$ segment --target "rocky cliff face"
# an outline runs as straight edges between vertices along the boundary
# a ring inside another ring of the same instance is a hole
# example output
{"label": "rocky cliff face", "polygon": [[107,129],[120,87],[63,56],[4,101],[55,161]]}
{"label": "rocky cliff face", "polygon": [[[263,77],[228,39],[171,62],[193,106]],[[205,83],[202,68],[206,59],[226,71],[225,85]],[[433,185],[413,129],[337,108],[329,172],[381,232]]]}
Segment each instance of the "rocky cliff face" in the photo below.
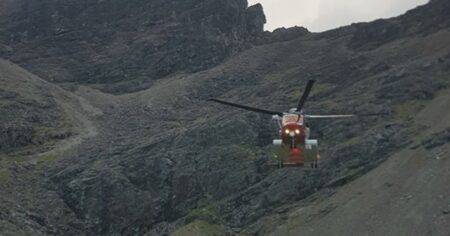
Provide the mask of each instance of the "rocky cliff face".
{"label": "rocky cliff face", "polygon": [[265,18],[260,4],[247,8],[247,0],[209,0],[175,1],[152,0],[144,2],[140,0],[128,1],[64,1],[54,0],[52,1],[3,1],[5,8],[2,19],[2,41],[14,49],[8,57],[12,61],[24,66],[48,81],[99,84],[100,88],[121,93],[146,87],[156,80],[175,73],[189,73],[207,69],[221,62],[227,57],[249,47],[249,42],[263,32]]}
{"label": "rocky cliff face", "polygon": [[[447,145],[446,127],[414,122],[416,113],[435,103],[434,98],[449,89],[450,62],[449,1],[435,0],[400,17],[353,25],[314,35],[303,28],[280,29],[272,33],[261,31],[264,18],[259,5],[248,8],[245,1],[98,1],[72,2],[56,1],[0,1],[9,10],[1,12],[3,54],[7,58],[63,87],[64,94],[77,97],[84,116],[77,116],[87,131],[97,131],[50,155],[22,155],[15,152],[0,156],[0,225],[7,233],[50,234],[150,235],[183,234],[201,229],[210,234],[242,233],[254,234],[271,232],[274,215],[288,214],[291,204],[309,204],[305,199],[317,197],[328,199],[341,186],[367,173],[399,150],[424,147],[432,150]],[[296,103],[302,87],[309,78],[318,80],[307,106],[311,113],[386,113],[390,115],[353,120],[310,121],[314,136],[320,140],[322,161],[319,169],[275,169],[266,164],[272,160],[270,144],[276,132],[268,117],[209,104],[206,100],[212,97],[285,111]],[[437,140],[422,136],[423,132],[440,134]],[[54,99],[60,105],[66,101],[62,95]],[[14,91],[11,86],[0,93],[7,95]],[[29,189],[27,182],[36,183]],[[441,116],[435,111],[429,111],[436,116]]]}

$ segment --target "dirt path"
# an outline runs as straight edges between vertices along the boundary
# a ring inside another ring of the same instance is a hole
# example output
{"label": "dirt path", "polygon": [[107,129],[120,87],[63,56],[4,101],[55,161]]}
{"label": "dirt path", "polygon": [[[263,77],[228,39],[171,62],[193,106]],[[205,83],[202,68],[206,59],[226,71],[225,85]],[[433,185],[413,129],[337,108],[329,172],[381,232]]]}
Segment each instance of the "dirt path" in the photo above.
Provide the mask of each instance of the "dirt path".
{"label": "dirt path", "polygon": [[60,155],[65,152],[79,145],[84,141],[90,138],[95,137],[98,133],[98,129],[96,124],[95,126],[93,119],[98,116],[102,115],[102,111],[95,107],[90,104],[91,103],[84,98],[75,95],[71,95],[71,99],[78,102],[76,103],[71,102],[69,103],[58,101],[58,104],[63,108],[66,115],[72,118],[74,122],[75,132],[78,134],[58,142],[52,150],[36,155],[39,157],[51,155]]}

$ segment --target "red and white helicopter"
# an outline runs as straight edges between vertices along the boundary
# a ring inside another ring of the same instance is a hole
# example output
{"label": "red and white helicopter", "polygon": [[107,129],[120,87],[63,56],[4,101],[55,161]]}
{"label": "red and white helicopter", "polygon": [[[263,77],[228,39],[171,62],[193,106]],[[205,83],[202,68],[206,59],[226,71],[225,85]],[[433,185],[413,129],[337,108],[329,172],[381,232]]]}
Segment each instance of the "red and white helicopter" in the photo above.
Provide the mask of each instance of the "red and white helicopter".
{"label": "red and white helicopter", "polygon": [[[279,146],[286,151],[280,161],[279,166],[282,167],[295,167],[304,166],[306,162],[313,168],[317,168],[320,157],[318,150],[318,141],[315,139],[310,139],[310,129],[306,126],[305,119],[316,119],[339,118],[349,118],[362,115],[349,114],[345,115],[318,115],[304,114],[303,109],[304,105],[308,97],[315,82],[314,80],[309,80],[305,90],[298,103],[297,107],[291,109],[287,112],[281,112],[251,107],[215,99],[208,99],[211,101],[259,113],[268,114],[272,115],[273,119],[278,122],[280,139],[273,140],[273,144]],[[364,116],[379,115],[377,114],[366,114]]]}

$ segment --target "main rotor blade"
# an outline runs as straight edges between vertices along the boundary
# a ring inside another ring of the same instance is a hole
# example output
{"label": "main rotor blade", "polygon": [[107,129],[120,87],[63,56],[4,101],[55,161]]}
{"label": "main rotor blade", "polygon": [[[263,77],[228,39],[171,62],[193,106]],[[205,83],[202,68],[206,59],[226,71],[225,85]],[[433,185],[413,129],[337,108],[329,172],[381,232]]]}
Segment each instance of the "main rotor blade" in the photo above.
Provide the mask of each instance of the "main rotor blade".
{"label": "main rotor blade", "polygon": [[348,115],[305,115],[304,114],[305,118],[315,119],[319,119],[336,118],[347,118],[356,117],[357,115],[350,114]]}
{"label": "main rotor blade", "polygon": [[297,111],[301,111],[308,97],[313,86],[315,82],[315,80],[309,80],[306,87],[304,92],[298,103],[297,110]]}
{"label": "main rotor blade", "polygon": [[336,115],[310,115],[304,114],[305,118],[316,119],[336,118],[344,118],[361,117],[374,116],[378,116],[387,115],[387,113],[368,113],[364,114],[354,114]]}
{"label": "main rotor blade", "polygon": [[283,116],[283,112],[272,111],[268,110],[251,107],[243,105],[233,103],[220,100],[216,99],[210,99],[207,101],[211,101],[219,103],[226,105],[235,107],[243,109],[250,111],[267,114],[274,115]]}
{"label": "main rotor blade", "polygon": [[356,116],[360,117],[371,116],[386,116],[390,114],[385,112],[384,112],[382,113],[371,113],[357,114]]}

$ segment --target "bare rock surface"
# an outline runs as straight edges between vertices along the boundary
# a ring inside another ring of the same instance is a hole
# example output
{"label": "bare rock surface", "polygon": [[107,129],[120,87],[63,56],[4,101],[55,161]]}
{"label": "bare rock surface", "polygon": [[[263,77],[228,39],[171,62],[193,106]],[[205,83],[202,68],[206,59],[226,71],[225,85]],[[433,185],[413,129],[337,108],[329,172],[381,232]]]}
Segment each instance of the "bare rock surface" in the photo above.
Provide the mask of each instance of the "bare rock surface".
{"label": "bare rock surface", "polygon": [[[353,25],[322,33],[311,33],[300,27],[263,33],[264,16],[260,5],[248,7],[245,0],[209,1],[58,1],[2,1],[0,15],[0,54],[12,62],[1,60],[0,119],[15,125],[0,125],[0,142],[3,151],[0,156],[0,229],[7,234],[60,235],[183,235],[189,232],[206,232],[212,234],[268,234],[304,232],[314,234],[336,232],[347,234],[342,225],[351,226],[361,234],[380,233],[408,234],[410,229],[396,231],[393,227],[376,231],[359,223],[364,220],[370,225],[382,225],[384,217],[398,223],[418,222],[416,232],[441,234],[448,225],[445,202],[434,198],[446,194],[448,183],[434,175],[446,176],[448,150],[448,94],[450,70],[449,1],[435,0],[395,18]],[[308,113],[385,113],[385,116],[346,120],[310,121],[314,136],[320,140],[321,161],[319,169],[275,169],[266,164],[272,160],[270,146],[276,130],[267,117],[211,104],[205,100],[213,97],[276,110],[287,110],[296,103],[301,90],[309,79],[318,80],[307,105]],[[50,135],[33,136],[38,127],[45,127]],[[431,201],[430,209],[441,211],[434,215],[423,205],[414,203]],[[426,220],[402,217],[409,214],[428,216]],[[419,193],[419,186],[426,187],[429,194]],[[415,186],[408,178],[422,182]],[[31,86],[16,86],[19,81]],[[376,208],[387,201],[386,207]],[[358,196],[358,188],[365,190]]]}
{"label": "bare rock surface", "polygon": [[247,0],[206,0],[172,1],[161,0],[143,1],[139,0],[127,1],[99,1],[95,0],[79,1],[21,1],[3,1],[6,9],[1,20],[5,26],[1,29],[3,41],[13,49],[13,53],[7,56],[10,60],[23,66],[49,81],[96,84],[105,90],[121,93],[137,90],[147,87],[154,81],[175,73],[200,71],[219,64],[227,57],[249,47],[249,41],[263,32],[265,17],[260,4],[247,8]]}

